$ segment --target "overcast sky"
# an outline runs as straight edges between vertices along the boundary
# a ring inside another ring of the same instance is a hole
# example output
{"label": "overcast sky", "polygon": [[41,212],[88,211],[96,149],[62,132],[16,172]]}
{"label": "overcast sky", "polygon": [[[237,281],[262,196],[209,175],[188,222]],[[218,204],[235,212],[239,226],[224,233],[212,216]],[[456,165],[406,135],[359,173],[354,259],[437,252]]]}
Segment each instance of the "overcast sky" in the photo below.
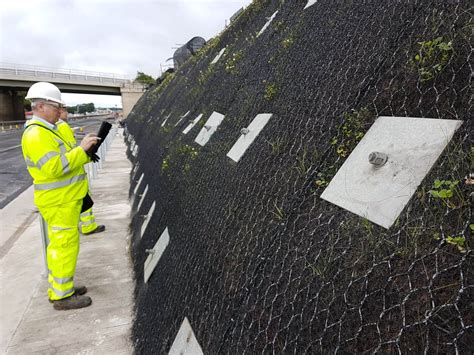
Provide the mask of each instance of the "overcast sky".
{"label": "overcast sky", "polygon": [[[135,77],[138,70],[156,77],[160,75],[160,65],[173,55],[174,49],[195,36],[201,36],[207,40],[219,33],[232,14],[240,8],[248,5],[252,0],[0,0],[0,62],[51,67],[65,69],[74,69],[122,74],[131,79]],[[97,104],[120,105],[120,98],[94,95],[78,95],[64,94],[64,98],[69,105],[93,101]]]}

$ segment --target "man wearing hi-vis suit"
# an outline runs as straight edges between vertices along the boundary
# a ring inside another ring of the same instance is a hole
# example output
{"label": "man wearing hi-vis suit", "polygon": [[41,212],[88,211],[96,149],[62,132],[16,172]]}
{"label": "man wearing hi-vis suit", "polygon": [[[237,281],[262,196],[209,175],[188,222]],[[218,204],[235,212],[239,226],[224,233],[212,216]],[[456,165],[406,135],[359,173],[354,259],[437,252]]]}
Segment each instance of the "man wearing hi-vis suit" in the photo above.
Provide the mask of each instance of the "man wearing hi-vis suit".
{"label": "man wearing hi-vis suit", "polygon": [[86,203],[88,195],[88,180],[83,166],[91,161],[87,153],[100,139],[92,134],[86,135],[78,147],[73,147],[61,136],[55,124],[58,120],[64,104],[59,90],[53,83],[39,82],[31,86],[25,98],[32,101],[33,118],[27,122],[22,138],[22,145],[23,155],[29,172],[33,179],[34,193],[34,202],[48,225],[49,244],[47,248],[47,262],[49,271],[48,280],[50,284],[48,291],[48,296],[55,309],[62,310],[81,308],[89,306],[92,302],[91,298],[83,295],[88,291],[85,287],[74,287],[74,277],[79,249],[79,235],[78,226],[80,213]]}

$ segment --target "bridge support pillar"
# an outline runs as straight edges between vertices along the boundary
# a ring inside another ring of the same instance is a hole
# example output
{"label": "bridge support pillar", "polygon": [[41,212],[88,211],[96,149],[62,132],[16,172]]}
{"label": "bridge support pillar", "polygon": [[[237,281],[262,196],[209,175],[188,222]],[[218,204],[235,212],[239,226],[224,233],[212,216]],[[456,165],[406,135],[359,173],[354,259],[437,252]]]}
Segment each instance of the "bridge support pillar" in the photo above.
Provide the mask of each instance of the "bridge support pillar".
{"label": "bridge support pillar", "polygon": [[0,89],[0,121],[4,121],[25,120],[23,100],[23,95],[18,95],[17,91],[9,89]]}
{"label": "bridge support pillar", "polygon": [[122,105],[123,117],[126,118],[131,111],[133,107],[144,93],[144,88],[140,86],[141,87],[132,87],[128,86],[130,87],[122,87],[121,89]]}

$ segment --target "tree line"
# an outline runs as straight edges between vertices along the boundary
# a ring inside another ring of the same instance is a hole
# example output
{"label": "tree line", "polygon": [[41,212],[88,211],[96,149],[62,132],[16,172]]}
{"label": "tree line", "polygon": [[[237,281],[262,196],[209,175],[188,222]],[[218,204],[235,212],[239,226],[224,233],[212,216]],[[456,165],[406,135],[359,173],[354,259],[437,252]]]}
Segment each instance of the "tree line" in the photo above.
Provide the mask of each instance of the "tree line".
{"label": "tree line", "polygon": [[84,114],[88,112],[93,112],[96,110],[95,107],[94,103],[84,103],[86,104],[81,104],[79,105],[67,107],[67,111],[72,114],[75,113]]}

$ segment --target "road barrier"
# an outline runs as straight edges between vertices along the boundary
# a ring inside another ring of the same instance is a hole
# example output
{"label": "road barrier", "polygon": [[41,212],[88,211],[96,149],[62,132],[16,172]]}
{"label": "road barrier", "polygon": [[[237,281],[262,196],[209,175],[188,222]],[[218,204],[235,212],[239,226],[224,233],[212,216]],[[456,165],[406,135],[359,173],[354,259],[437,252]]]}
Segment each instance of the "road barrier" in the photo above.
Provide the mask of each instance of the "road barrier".
{"label": "road barrier", "polygon": [[88,71],[73,69],[68,69],[40,66],[36,66],[12,63],[8,63],[0,62],[0,75],[3,77],[28,77],[49,79],[48,82],[52,79],[61,79],[77,81],[106,83],[119,84],[127,84],[134,83],[125,76],[121,74],[97,72],[93,71]]}
{"label": "road barrier", "polygon": [[26,121],[20,120],[18,121],[0,121],[0,131],[5,131],[14,129],[18,129],[21,127],[23,127]]}
{"label": "road barrier", "polygon": [[[6,131],[14,129],[19,129],[23,128],[25,123],[28,120],[17,120],[15,121],[0,121],[0,132]],[[114,118],[113,114],[108,113],[106,114],[98,114],[88,115],[74,116],[70,116],[67,121],[84,120],[82,119],[97,118]]]}

